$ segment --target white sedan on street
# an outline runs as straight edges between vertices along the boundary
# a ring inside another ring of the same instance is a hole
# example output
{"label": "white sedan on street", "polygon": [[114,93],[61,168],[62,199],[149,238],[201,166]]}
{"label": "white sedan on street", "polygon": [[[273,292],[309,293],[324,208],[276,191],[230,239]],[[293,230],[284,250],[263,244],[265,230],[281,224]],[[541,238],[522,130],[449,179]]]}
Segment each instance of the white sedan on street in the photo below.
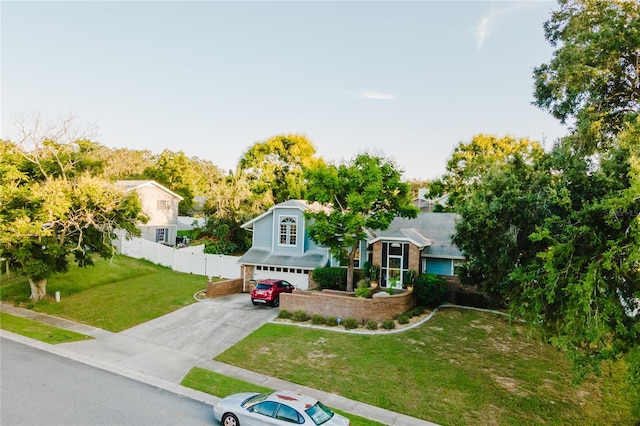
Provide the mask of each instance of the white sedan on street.
{"label": "white sedan on street", "polygon": [[297,425],[350,426],[350,420],[333,412],[318,400],[295,392],[285,391],[278,391],[264,394],[254,393],[239,393],[228,396],[220,400],[213,408],[214,416],[224,426],[238,426],[285,425],[289,426]]}

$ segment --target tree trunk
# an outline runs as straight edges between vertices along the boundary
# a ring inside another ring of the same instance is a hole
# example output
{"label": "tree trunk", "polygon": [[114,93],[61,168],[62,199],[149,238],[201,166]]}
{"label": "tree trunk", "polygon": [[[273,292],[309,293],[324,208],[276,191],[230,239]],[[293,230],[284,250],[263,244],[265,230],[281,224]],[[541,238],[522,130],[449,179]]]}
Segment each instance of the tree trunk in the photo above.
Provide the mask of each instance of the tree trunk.
{"label": "tree trunk", "polygon": [[346,292],[353,292],[354,290],[353,276],[354,266],[353,268],[354,259],[357,249],[359,242],[353,247],[352,247],[348,254],[347,271],[347,279]]}
{"label": "tree trunk", "polygon": [[29,282],[31,290],[31,299],[36,302],[44,298],[46,294],[47,278],[37,280],[29,277]]}

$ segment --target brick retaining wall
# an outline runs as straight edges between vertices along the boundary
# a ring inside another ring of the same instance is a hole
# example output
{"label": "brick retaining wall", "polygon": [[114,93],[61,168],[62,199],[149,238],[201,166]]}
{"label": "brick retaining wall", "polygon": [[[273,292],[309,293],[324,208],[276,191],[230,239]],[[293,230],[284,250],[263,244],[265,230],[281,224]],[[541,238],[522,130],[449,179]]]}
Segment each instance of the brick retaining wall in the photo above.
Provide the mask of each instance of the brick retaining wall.
{"label": "brick retaining wall", "polygon": [[339,317],[343,319],[354,318],[360,322],[368,320],[382,321],[386,319],[391,319],[414,308],[416,304],[414,293],[406,292],[386,297],[364,298],[354,297],[353,293],[348,293],[337,291],[325,290],[321,292],[296,290],[291,294],[284,293],[280,295],[280,309],[292,312],[301,310],[310,315],[318,314],[324,317]]}
{"label": "brick retaining wall", "polygon": [[207,289],[206,293],[208,298],[214,298],[243,292],[243,278],[228,280],[216,282],[209,281],[207,284]]}

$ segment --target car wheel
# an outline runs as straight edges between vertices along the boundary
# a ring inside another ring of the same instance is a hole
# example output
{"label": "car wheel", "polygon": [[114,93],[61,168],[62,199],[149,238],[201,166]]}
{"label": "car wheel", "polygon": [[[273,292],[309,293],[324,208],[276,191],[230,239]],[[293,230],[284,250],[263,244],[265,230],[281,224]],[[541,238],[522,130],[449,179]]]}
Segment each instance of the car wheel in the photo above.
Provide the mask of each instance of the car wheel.
{"label": "car wheel", "polygon": [[259,302],[257,302],[253,300],[252,299],[252,304],[255,305],[259,304],[257,303]]}
{"label": "car wheel", "polygon": [[222,425],[225,426],[238,426],[240,425],[238,420],[236,416],[230,413],[225,413],[222,418]]}
{"label": "car wheel", "polygon": [[276,296],[273,301],[272,304],[272,306],[277,307],[279,306],[279,296]]}

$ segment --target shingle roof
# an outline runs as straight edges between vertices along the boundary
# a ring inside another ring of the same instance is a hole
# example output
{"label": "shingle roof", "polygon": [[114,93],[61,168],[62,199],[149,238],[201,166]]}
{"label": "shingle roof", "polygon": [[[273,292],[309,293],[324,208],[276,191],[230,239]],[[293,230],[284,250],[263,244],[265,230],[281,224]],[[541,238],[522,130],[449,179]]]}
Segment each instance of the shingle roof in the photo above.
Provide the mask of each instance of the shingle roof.
{"label": "shingle roof", "polygon": [[298,256],[275,254],[263,249],[251,248],[238,260],[239,263],[253,265],[265,265],[284,266],[302,268],[312,268],[323,267],[327,265],[329,259],[328,250],[311,250],[306,252],[302,255]]}
{"label": "shingle roof", "polygon": [[393,220],[388,229],[383,231],[379,230],[370,231],[374,240],[397,237],[403,233],[414,235],[417,233],[423,238],[431,242],[424,251],[427,256],[432,257],[455,258],[464,259],[462,252],[451,242],[451,238],[455,232],[455,224],[460,215],[453,213],[421,213],[414,219],[397,218]]}

